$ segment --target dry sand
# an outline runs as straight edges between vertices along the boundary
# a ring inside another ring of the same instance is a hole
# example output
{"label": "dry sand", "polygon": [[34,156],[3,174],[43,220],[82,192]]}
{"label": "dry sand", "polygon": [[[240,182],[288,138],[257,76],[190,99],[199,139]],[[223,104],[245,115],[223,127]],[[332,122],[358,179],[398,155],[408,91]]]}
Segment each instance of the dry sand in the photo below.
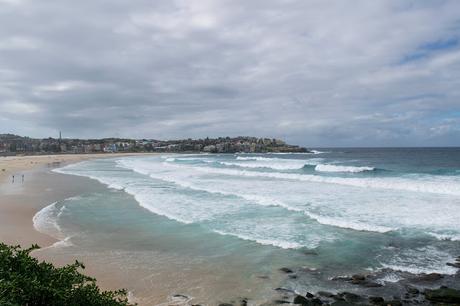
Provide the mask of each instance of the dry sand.
{"label": "dry sand", "polygon": [[36,169],[42,167],[56,167],[63,163],[72,163],[95,158],[105,158],[121,156],[141,155],[150,154],[155,154],[153,153],[101,153],[97,154],[71,154],[49,155],[12,156],[0,157],[0,183],[2,183],[9,179],[11,181],[14,174],[16,181],[21,181],[23,172],[26,171]]}

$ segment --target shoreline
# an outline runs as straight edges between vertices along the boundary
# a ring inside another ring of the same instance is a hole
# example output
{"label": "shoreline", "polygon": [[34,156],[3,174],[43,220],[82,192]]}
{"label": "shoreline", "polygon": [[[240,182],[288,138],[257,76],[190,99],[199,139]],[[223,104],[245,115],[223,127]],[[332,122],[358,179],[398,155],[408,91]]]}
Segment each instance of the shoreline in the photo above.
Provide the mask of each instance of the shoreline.
{"label": "shoreline", "polygon": [[[29,157],[22,157],[22,163],[16,169],[30,169],[24,171],[26,179],[24,183],[18,181],[13,184],[8,180],[0,181],[0,241],[10,244],[22,244],[24,248],[30,246],[33,242],[39,244],[44,252],[39,250],[34,252],[34,257],[60,265],[70,263],[77,259],[82,259],[86,265],[85,274],[98,278],[98,284],[101,288],[112,290],[126,287],[125,275],[120,267],[103,262],[92,253],[82,253],[69,256],[63,256],[59,254],[51,254],[43,250],[60,241],[38,231],[34,228],[32,218],[38,211],[54,202],[79,195],[83,192],[91,192],[98,191],[104,184],[97,182],[90,178],[51,172],[54,168],[88,159],[109,158],[134,154],[126,154],[122,155],[108,154],[104,156],[77,155],[63,161],[58,159],[62,156],[49,156],[32,164]],[[403,299],[389,300],[387,295],[390,290],[403,296],[406,287],[415,292],[413,282],[415,275],[406,273],[401,281],[380,286],[376,281],[377,277],[372,273],[365,275],[356,275],[336,278],[331,281],[344,285],[343,292],[325,292],[312,294],[303,292],[298,292],[289,287],[270,288],[280,294],[278,301],[285,303],[296,301],[302,304],[309,305],[318,299],[324,302],[344,301],[348,302],[357,301],[366,302],[369,297],[384,297],[388,305],[395,305]],[[408,304],[417,301],[423,301],[423,293],[426,288],[436,288],[443,285],[453,286],[460,277],[459,273],[451,276],[432,273],[418,276],[415,280],[417,293],[412,293],[407,299]],[[315,271],[301,267],[289,266],[280,269],[287,280],[300,279]],[[181,295],[181,291],[172,293]],[[348,292],[350,286],[355,288]],[[191,280],[182,280],[187,283]],[[157,297],[161,296],[158,290]],[[134,296],[138,297],[135,291]]]}
{"label": "shoreline", "polygon": [[[213,298],[216,292],[229,290],[228,285],[240,278],[239,273],[228,272],[234,277],[230,281],[228,274],[221,280],[221,274],[212,275],[215,271],[211,266],[193,263],[189,269],[190,260],[186,254],[169,257],[160,249],[149,251],[152,257],[158,257],[160,261],[170,263],[166,265],[156,265],[154,270],[144,271],[132,265],[128,268],[117,264],[122,257],[131,255],[129,251],[105,251],[85,249],[71,246],[73,253],[68,253],[66,248],[54,248],[53,245],[62,241],[37,231],[33,224],[33,218],[36,213],[53,203],[84,194],[98,193],[107,186],[91,178],[52,172],[54,168],[92,158],[96,159],[103,156],[97,155],[96,158],[92,156],[78,156],[54,166],[51,161],[55,158],[59,161],[59,156],[46,157],[41,163],[30,163],[30,157],[22,158],[29,162],[22,164],[25,171],[25,183],[19,182],[12,183],[7,179],[0,182],[0,241],[12,245],[21,245],[26,248],[37,243],[41,248],[32,252],[33,256],[42,261],[50,262],[57,266],[73,263],[77,259],[85,264],[84,274],[96,278],[98,286],[104,290],[114,290],[125,288],[130,292],[130,300],[141,305],[183,305],[196,298],[201,301],[199,297],[188,292],[190,290]],[[266,287],[268,279],[253,276],[244,281],[254,283],[271,291],[272,286]],[[241,294],[245,295],[260,288],[251,286],[240,290],[232,290],[234,296]],[[202,284],[203,275],[208,275],[206,281],[211,287]],[[215,281],[219,290],[215,291],[210,289]],[[159,281],[167,275],[168,280],[163,283]],[[106,158],[117,157],[117,155],[109,154]],[[130,275],[126,274],[126,269],[132,269]],[[137,210],[144,210],[144,208],[135,206]],[[154,215],[150,218],[164,218]],[[231,264],[239,267],[238,263],[232,262]],[[227,299],[219,299],[223,304]],[[260,296],[272,296],[268,293]],[[274,275],[274,281],[279,276]],[[127,194],[128,199],[133,197]],[[144,256],[142,251],[139,256]],[[205,303],[202,305],[214,305]]]}
{"label": "shoreline", "polygon": [[[38,211],[54,202],[73,195],[70,190],[64,191],[56,188],[52,190],[47,184],[52,185],[49,181],[38,183],[38,176],[43,176],[50,173],[53,169],[70,164],[92,159],[114,158],[124,156],[156,155],[160,153],[100,153],[96,154],[71,154],[37,155],[12,156],[0,157],[0,241],[6,243],[14,245],[18,244],[26,247],[36,243],[42,248],[49,247],[60,240],[36,230],[33,224],[33,218]],[[54,173],[54,175],[82,180],[85,179],[62,174]],[[14,183],[12,177],[14,175]]]}
{"label": "shoreline", "polygon": [[[71,263],[80,258],[63,258],[47,254],[45,250],[62,241],[39,231],[34,227],[33,218],[39,211],[53,203],[70,197],[77,196],[83,192],[88,192],[100,189],[102,185],[89,178],[52,172],[53,169],[67,165],[91,159],[114,158],[122,156],[155,155],[160,153],[111,153],[105,154],[22,156],[0,157],[0,242],[11,245],[19,245],[23,248],[27,248],[34,244],[40,245],[40,249],[33,251],[32,255],[40,260],[44,260],[59,266]],[[96,278],[100,287],[106,290],[115,290],[123,288],[119,271],[109,271],[108,275],[103,278],[97,268],[91,261],[84,260],[86,268],[83,273]],[[13,173],[17,178],[13,184],[11,177]],[[24,174],[24,183],[20,178]]]}
{"label": "shoreline", "polygon": [[6,179],[11,179],[11,175],[17,175],[18,182],[22,181],[20,175],[24,172],[34,170],[45,167],[50,168],[50,169],[60,167],[64,164],[65,165],[91,159],[98,159],[125,156],[157,155],[162,153],[91,153],[89,154],[58,154],[36,155],[26,155],[4,156],[0,156],[0,184],[5,183]]}

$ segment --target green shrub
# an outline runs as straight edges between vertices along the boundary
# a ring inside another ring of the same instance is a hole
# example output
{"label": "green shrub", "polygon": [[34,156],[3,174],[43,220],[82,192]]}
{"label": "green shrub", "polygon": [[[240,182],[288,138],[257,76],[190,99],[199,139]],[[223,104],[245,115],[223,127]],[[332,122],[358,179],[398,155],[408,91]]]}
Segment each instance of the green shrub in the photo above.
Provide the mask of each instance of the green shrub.
{"label": "green shrub", "polygon": [[0,305],[14,306],[18,305],[39,306],[37,305],[64,306],[100,306],[104,305],[115,306],[125,306],[130,305],[127,300],[127,294],[126,290],[111,291],[101,291],[96,284],[96,280],[80,273],[79,268],[84,269],[84,265],[77,261],[73,264],[58,268],[47,262],[40,262],[35,258],[30,256],[30,252],[39,248],[36,244],[28,249],[22,249],[18,246],[9,246],[0,242]]}

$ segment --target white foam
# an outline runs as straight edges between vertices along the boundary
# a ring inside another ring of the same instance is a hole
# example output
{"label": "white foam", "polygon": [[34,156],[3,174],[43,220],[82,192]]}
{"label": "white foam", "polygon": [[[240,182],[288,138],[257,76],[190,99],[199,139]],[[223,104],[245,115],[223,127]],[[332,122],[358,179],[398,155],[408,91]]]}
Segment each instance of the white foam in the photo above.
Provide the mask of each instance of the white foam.
{"label": "white foam", "polygon": [[309,150],[314,154],[323,154],[328,153],[330,152],[325,152],[317,150]]}
{"label": "white foam", "polygon": [[432,273],[436,273],[452,275],[456,273],[458,269],[445,264],[454,261],[455,257],[431,246],[430,246],[413,249],[404,250],[396,255],[391,257],[388,262],[381,263],[382,267],[396,271],[408,272],[413,274]]}
{"label": "white foam", "polygon": [[[173,183],[183,187],[215,194],[238,197],[246,200],[251,203],[263,206],[275,206],[284,208],[290,211],[301,212],[313,219],[322,224],[360,231],[368,231],[385,233],[396,229],[389,227],[370,224],[362,222],[356,222],[348,221],[345,219],[339,219],[317,215],[303,209],[291,206],[281,201],[265,196],[257,194],[249,194],[232,192],[214,188],[198,186],[188,181],[169,175],[163,175],[160,173],[156,172],[150,175],[152,178],[159,179]],[[155,213],[166,216],[169,218],[174,219],[161,211],[146,207]],[[179,220],[182,222],[187,223],[191,223],[191,221],[185,220]]]}
{"label": "white foam", "polygon": [[70,235],[62,240],[56,242],[49,247],[47,248],[55,248],[66,247],[73,246],[74,245],[71,240],[72,237]]}
{"label": "white foam", "polygon": [[63,239],[61,229],[57,221],[59,213],[61,212],[61,209],[56,206],[57,202],[55,202],[43,208],[39,211],[33,216],[33,226],[37,231],[42,232],[58,239]]}
{"label": "white foam", "polygon": [[178,214],[170,213],[166,210],[158,207],[153,204],[151,199],[148,193],[141,193],[138,189],[130,188],[126,188],[125,191],[133,196],[139,204],[142,207],[155,214],[166,217],[166,218],[186,224],[190,224],[194,222],[193,218],[187,218]]}
{"label": "white foam", "polygon": [[376,168],[364,166],[359,167],[357,166],[347,166],[337,165],[323,164],[319,164],[315,166],[315,171],[322,172],[343,172],[356,173],[370,171],[374,171],[375,169]]}
{"label": "white foam", "polygon": [[[59,240],[53,244],[49,247],[43,248],[40,250],[51,248],[65,247],[72,246],[71,237],[69,236],[66,237],[61,228],[58,221],[63,212],[64,212],[66,208],[63,204],[60,208],[56,205],[59,203],[54,202],[37,212],[33,217],[33,225],[36,230],[40,232],[48,235]],[[73,197],[68,199],[74,199],[79,197]]]}
{"label": "white foam", "polygon": [[229,166],[235,166],[243,168],[267,168],[277,170],[297,170],[301,169],[307,165],[315,165],[323,159],[318,158],[306,159],[297,159],[275,158],[270,158],[258,156],[237,156],[236,161],[222,161],[218,163]]}
{"label": "white foam", "polygon": [[260,163],[240,162],[231,162],[223,161],[218,163],[227,166],[234,166],[242,168],[250,168],[254,169],[259,168],[265,168],[277,170],[296,170],[301,169],[306,165],[303,162],[290,164],[284,163]]}
{"label": "white foam", "polygon": [[[261,219],[261,224],[253,217],[247,219],[244,224],[240,222],[241,213],[250,209],[252,213],[256,208],[248,206],[249,203],[264,206],[278,206],[290,211],[301,212],[323,224],[361,231],[368,231],[384,233],[393,230],[409,228],[444,234],[449,232],[454,236],[460,233],[460,227],[458,223],[458,198],[439,194],[455,195],[460,194],[459,182],[456,178],[431,176],[393,177],[360,177],[350,178],[292,173],[268,172],[217,167],[219,161],[229,161],[228,157],[216,156],[216,159],[207,158],[213,163],[207,165],[202,163],[190,164],[169,162],[159,158],[122,158],[117,161],[119,167],[132,170],[149,177],[144,177],[130,172],[116,172],[90,171],[90,167],[75,170],[75,174],[94,178],[109,186],[118,185],[126,191],[134,196],[141,206],[156,214],[184,223],[202,223],[210,229],[241,236],[260,243],[279,242],[295,243],[299,245],[310,246],[315,235],[311,233],[311,228],[320,228],[325,232],[318,235],[317,241],[324,241],[329,233],[314,222],[304,222],[311,227],[299,228],[304,225],[297,223],[301,215],[283,212],[282,217],[286,227],[278,228],[282,221]],[[259,164],[277,162],[283,158],[270,158],[258,156],[238,156],[233,162]],[[174,190],[178,186],[198,191],[227,196],[219,198],[182,189]],[[152,184],[158,184],[166,188],[152,188]],[[305,230],[309,235],[298,235]],[[99,160],[97,167],[105,164]],[[261,208],[261,213],[271,211]],[[386,263],[395,266],[401,265],[397,263]],[[65,173],[72,173],[72,169],[67,169]],[[174,186],[163,182],[175,183]],[[149,179],[150,177],[164,182]],[[389,193],[386,189],[394,190]]]}
{"label": "white foam", "polygon": [[395,283],[403,279],[404,278],[395,273],[387,273],[382,277],[377,280],[377,282],[383,285],[386,283]]}
{"label": "white foam", "polygon": [[[360,178],[356,179],[329,177],[324,177],[316,175],[304,175],[288,173],[272,173],[232,169],[214,168],[200,166],[176,165],[147,162],[139,160],[123,160],[124,167],[147,174],[154,178],[170,182],[186,188],[218,194],[240,197],[254,204],[266,206],[279,206],[291,211],[308,213],[320,223],[334,226],[362,231],[386,232],[403,228],[417,228],[423,230],[435,230],[451,231],[454,235],[460,233],[460,227],[457,220],[459,216],[455,198],[445,196],[440,203],[435,189],[433,193],[406,193],[403,183],[424,185],[415,180],[392,178],[382,178],[375,181],[374,178]],[[387,193],[385,189],[361,188],[367,185],[362,183],[367,181],[371,185],[380,187],[379,183],[389,183],[390,186],[402,191]],[[244,177],[256,177],[267,178],[267,180],[248,180]],[[359,187],[351,189],[346,186],[352,186],[355,181]],[[300,184],[305,181],[314,184]],[[333,183],[323,185],[324,181]],[[338,181],[342,184],[334,186]],[[289,182],[293,180],[300,183]]]}
{"label": "white foam", "polygon": [[[206,167],[194,167],[195,171],[217,174],[246,177],[253,177],[279,179],[323,183],[335,184],[367,188],[372,188],[400,190],[415,192],[422,192],[460,196],[460,181],[458,177],[445,176],[441,177],[430,176],[417,178],[392,177],[368,178],[355,178],[333,177],[328,177],[316,175],[289,173],[283,173],[265,172],[251,171],[232,169],[221,169]],[[179,167],[185,167],[181,165]]]}
{"label": "white foam", "polygon": [[263,206],[275,206],[284,208],[291,211],[302,212],[304,210],[289,205],[281,201],[265,196],[258,194],[244,193],[244,191],[233,192],[228,190],[228,188],[223,188],[210,187],[209,183],[203,186],[192,183],[189,179],[188,174],[183,172],[172,174],[168,172],[166,173],[156,170],[152,171],[146,170],[148,168],[134,167],[130,167],[133,166],[120,160],[118,164],[132,169],[136,172],[143,174],[147,174],[154,179],[158,179],[176,184],[176,185],[198,191],[227,196],[232,196],[244,199],[251,203]]}
{"label": "white foam", "polygon": [[460,241],[460,235],[458,234],[443,234],[431,232],[426,232],[430,235],[434,237],[439,240],[457,241]]}
{"label": "white foam", "polygon": [[325,225],[329,225],[347,229],[351,229],[359,231],[365,231],[385,233],[391,231],[396,230],[393,228],[384,226],[368,224],[368,223],[353,221],[349,221],[344,218],[340,219],[324,216],[322,216],[308,212],[305,212],[306,215],[320,223]]}
{"label": "white foam", "polygon": [[228,235],[232,236],[237,237],[244,240],[256,242],[263,245],[270,245],[281,248],[286,249],[298,249],[304,247],[304,246],[298,243],[294,242],[282,241],[278,240],[262,239],[251,237],[247,235],[235,233],[231,233],[218,230],[212,230],[215,232],[222,235]]}

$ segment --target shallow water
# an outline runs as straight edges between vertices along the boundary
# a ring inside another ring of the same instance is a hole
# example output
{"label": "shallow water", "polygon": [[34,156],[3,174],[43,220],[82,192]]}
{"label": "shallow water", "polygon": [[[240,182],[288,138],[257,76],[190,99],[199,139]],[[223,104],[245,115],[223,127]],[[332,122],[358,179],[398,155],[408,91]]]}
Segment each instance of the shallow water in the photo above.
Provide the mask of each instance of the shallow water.
{"label": "shallow water", "polygon": [[[54,251],[62,254],[74,252],[98,254],[124,268],[126,278],[132,278],[133,295],[146,297],[152,288],[157,289],[157,296],[148,301],[159,303],[178,293],[194,297],[197,302],[213,303],[243,296],[256,300],[264,300],[276,286],[287,286],[300,292],[331,289],[330,277],[367,271],[383,271],[380,282],[398,280],[395,271],[453,274],[458,270],[445,264],[460,254],[460,149],[321,149],[314,154],[247,154],[142,156],[89,161],[60,168],[58,172],[89,177],[106,184],[108,189],[81,195],[52,204],[38,213],[34,219],[36,228],[59,239]],[[303,267],[310,272],[295,280],[287,279],[278,270],[282,266]]]}

